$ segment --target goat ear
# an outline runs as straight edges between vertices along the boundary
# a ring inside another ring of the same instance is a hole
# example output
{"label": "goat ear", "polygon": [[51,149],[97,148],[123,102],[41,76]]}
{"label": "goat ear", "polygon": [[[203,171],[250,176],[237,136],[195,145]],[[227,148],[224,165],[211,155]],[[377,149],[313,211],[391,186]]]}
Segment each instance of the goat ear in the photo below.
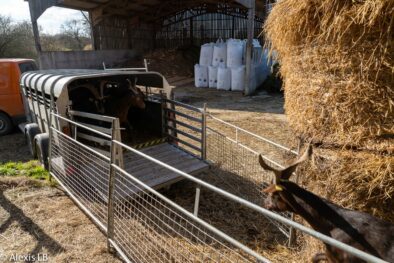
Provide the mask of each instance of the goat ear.
{"label": "goat ear", "polygon": [[288,167],[283,170],[281,175],[281,179],[288,180],[293,173],[296,169],[299,164],[309,159],[313,152],[311,144],[308,144],[306,149],[304,153],[298,160],[293,163]]}
{"label": "goat ear", "polygon": [[271,193],[276,192],[276,187],[274,186],[277,186],[273,184],[267,187],[262,191],[265,193]]}

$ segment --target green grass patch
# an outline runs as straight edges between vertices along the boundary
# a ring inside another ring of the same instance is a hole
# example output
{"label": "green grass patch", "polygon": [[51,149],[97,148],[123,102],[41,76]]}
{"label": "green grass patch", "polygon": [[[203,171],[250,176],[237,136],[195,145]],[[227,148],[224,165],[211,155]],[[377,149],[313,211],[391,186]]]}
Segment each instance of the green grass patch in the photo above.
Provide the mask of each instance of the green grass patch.
{"label": "green grass patch", "polygon": [[0,163],[0,176],[24,176],[39,180],[49,180],[49,172],[44,169],[38,161],[34,160],[27,162],[14,162]]}

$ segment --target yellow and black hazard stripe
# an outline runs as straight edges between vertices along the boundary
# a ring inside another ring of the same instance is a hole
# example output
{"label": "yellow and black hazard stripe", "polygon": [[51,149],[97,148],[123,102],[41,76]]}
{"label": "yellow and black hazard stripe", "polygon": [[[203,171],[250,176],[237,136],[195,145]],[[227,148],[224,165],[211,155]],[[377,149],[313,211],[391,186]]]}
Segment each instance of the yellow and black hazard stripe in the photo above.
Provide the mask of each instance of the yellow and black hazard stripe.
{"label": "yellow and black hazard stripe", "polygon": [[133,148],[137,149],[141,149],[152,146],[157,145],[163,143],[167,141],[167,138],[162,138],[154,140],[139,144],[132,146]]}

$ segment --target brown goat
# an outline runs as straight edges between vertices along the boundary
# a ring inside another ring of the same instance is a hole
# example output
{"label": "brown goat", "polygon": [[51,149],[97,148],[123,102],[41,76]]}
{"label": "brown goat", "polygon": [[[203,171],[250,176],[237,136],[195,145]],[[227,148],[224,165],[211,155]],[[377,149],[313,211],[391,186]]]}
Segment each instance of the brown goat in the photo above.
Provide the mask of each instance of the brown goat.
{"label": "brown goat", "polygon": [[[268,194],[264,204],[267,209],[275,211],[289,211],[297,214],[304,218],[311,226],[314,229],[341,242],[345,243],[389,262],[394,262],[394,225],[374,217],[366,213],[345,209],[302,188],[296,184],[288,180],[300,163],[308,159],[312,153],[312,147],[309,146],[301,158],[286,168],[282,170],[275,169],[266,164],[261,155],[259,158],[260,165],[266,170],[274,172],[275,176],[273,183],[263,190]],[[347,263],[364,262],[364,261],[331,245],[325,244],[325,253],[319,253],[314,256],[312,262],[318,262],[322,259],[332,263],[342,262]]]}
{"label": "brown goat", "polygon": [[145,104],[144,99],[145,97],[142,91],[132,84],[130,80],[127,79],[128,85],[128,89],[123,92],[117,96],[111,98],[107,101],[106,106],[106,113],[107,115],[119,118],[120,125],[128,129],[132,129],[128,119],[128,115],[130,108],[134,107],[140,109],[145,109]]}

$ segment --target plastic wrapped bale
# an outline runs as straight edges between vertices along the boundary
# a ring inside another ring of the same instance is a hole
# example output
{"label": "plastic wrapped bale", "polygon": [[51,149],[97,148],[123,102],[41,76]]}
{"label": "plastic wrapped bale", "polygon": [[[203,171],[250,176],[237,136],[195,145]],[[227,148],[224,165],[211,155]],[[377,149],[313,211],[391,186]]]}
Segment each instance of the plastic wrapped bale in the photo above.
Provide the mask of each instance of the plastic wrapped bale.
{"label": "plastic wrapped bale", "polygon": [[217,81],[218,73],[218,67],[211,66],[210,65],[208,69],[209,83],[209,88],[217,88],[217,84],[218,80]]}
{"label": "plastic wrapped bale", "polygon": [[238,67],[242,65],[243,52],[244,48],[243,49],[244,44],[243,41],[235,39],[229,39],[227,42],[227,67],[231,68],[234,67]]}
{"label": "plastic wrapped bale", "polygon": [[240,67],[232,68],[231,71],[231,90],[234,91],[242,91],[244,90],[245,76],[245,66],[238,66]]}
{"label": "plastic wrapped bale", "polygon": [[220,90],[230,90],[231,88],[231,69],[227,68],[223,66],[219,66],[218,71],[218,75],[217,80],[218,78],[217,89]]}
{"label": "plastic wrapped bale", "polygon": [[202,66],[198,64],[196,64],[194,68],[195,74],[195,86],[198,88],[208,87],[208,67],[206,66]]}
{"label": "plastic wrapped bale", "polygon": [[212,65],[216,67],[217,67],[222,63],[226,64],[227,62],[227,44],[221,39],[219,39],[214,46],[213,53],[213,58]]}
{"label": "plastic wrapped bale", "polygon": [[214,48],[214,44],[212,43],[208,43],[201,46],[200,57],[199,64],[202,66],[208,66],[212,65],[213,53]]}

